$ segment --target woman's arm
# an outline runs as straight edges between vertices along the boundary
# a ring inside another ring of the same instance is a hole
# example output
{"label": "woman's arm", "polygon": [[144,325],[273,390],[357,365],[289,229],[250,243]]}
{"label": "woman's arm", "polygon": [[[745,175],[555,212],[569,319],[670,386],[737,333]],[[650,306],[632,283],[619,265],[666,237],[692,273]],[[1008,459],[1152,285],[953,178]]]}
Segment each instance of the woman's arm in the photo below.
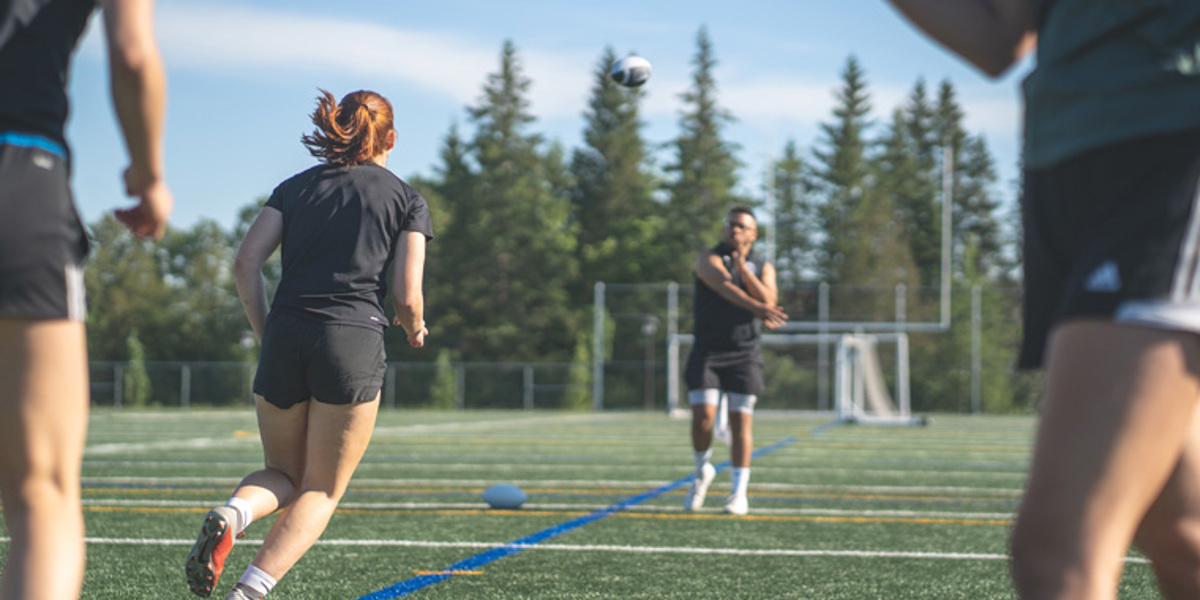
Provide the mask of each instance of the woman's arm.
{"label": "woman's arm", "polygon": [[422,347],[428,333],[424,319],[423,278],[426,244],[426,238],[423,233],[415,231],[404,231],[396,245],[393,261],[393,293],[395,313],[392,324],[400,326],[406,331],[409,344],[417,348]]}
{"label": "woman's arm", "polygon": [[126,193],[139,199],[138,206],[115,211],[115,216],[135,234],[144,237],[161,239],[166,229],[168,216],[173,209],[173,198],[165,182],[163,152],[163,137],[166,96],[165,73],[153,33],[152,0],[102,0],[102,5],[111,77],[111,92],[117,116],[130,157],[130,164],[124,174]]}
{"label": "woman's arm", "polygon": [[283,226],[282,214],[274,208],[264,207],[259,213],[247,232],[238,250],[234,266],[235,280],[238,294],[249,322],[257,337],[261,340],[269,308],[265,288],[265,283],[262,271],[265,262],[281,243]]}

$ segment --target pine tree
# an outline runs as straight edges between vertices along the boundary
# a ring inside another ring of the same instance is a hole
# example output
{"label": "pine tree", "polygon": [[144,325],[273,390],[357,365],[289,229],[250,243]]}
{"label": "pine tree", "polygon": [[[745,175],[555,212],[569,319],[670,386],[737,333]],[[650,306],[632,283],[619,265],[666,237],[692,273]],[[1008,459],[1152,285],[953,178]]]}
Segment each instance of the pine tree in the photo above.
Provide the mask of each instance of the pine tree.
{"label": "pine tree", "polygon": [[822,201],[819,210],[819,216],[825,236],[818,259],[818,277],[831,283],[841,283],[841,267],[853,210],[861,201],[867,182],[866,130],[870,126],[869,115],[871,107],[864,73],[855,57],[851,56],[842,72],[842,86],[835,94],[837,104],[833,110],[834,122],[819,124],[821,136],[813,153],[816,160],[814,182]]}
{"label": "pine tree", "polygon": [[892,318],[894,302],[891,290],[897,284],[913,285],[917,278],[903,221],[887,190],[874,175],[878,170],[868,153],[869,141],[866,134],[869,127],[870,100],[865,75],[856,58],[851,55],[842,73],[842,85],[836,94],[838,102],[833,111],[834,122],[821,124],[822,146],[814,151],[818,164],[814,178],[823,201],[820,216],[825,236],[818,262],[818,272],[826,281],[844,286],[870,286],[858,293],[846,296],[831,307],[845,320],[884,320]]}
{"label": "pine tree", "polygon": [[659,274],[653,250],[662,236],[660,219],[655,218],[655,207],[652,196],[654,181],[647,168],[648,153],[640,131],[644,125],[639,116],[640,88],[625,88],[612,81],[608,75],[610,66],[617,58],[610,46],[598,60],[593,75],[594,83],[585,116],[584,147],[575,150],[570,164],[575,183],[571,195],[573,220],[578,226],[578,258],[580,266],[579,286],[575,294],[577,300],[590,301],[592,286],[597,281],[622,282],[643,282],[652,280]]}
{"label": "pine tree", "polygon": [[936,286],[939,281],[941,268],[939,166],[941,145],[933,128],[934,110],[929,100],[924,81],[918,80],[904,105],[895,112],[888,130],[880,141],[881,153],[878,161],[880,186],[887,189],[902,218],[910,239],[910,251],[920,273],[920,284],[925,287]]}
{"label": "pine tree", "polygon": [[983,268],[986,275],[1005,262],[1003,254],[1007,242],[997,220],[998,201],[993,190],[996,180],[994,163],[981,137],[971,136],[963,127],[964,113],[959,104],[952,84],[947,80],[940,85],[934,119],[934,132],[940,144],[939,153],[946,144],[950,144],[954,171],[952,184],[953,210],[952,240],[954,272],[960,274],[965,272],[966,249],[972,245],[977,246],[976,266]]}
{"label": "pine tree", "polygon": [[795,287],[816,271],[816,251],[820,235],[816,211],[811,192],[811,182],[808,178],[808,168],[801,157],[794,140],[789,140],[784,148],[782,157],[772,165],[772,178],[775,203],[775,215],[776,268],[781,289]]}
{"label": "pine tree", "polygon": [[707,29],[701,28],[697,36],[697,52],[692,62],[694,68],[691,88],[681,96],[685,106],[680,122],[681,133],[672,143],[676,161],[665,167],[672,180],[667,187],[669,225],[666,250],[669,277],[678,279],[691,272],[696,253],[719,239],[724,212],[735,204],[749,204],[748,200],[737,195],[734,190],[737,183],[737,171],[741,164],[735,154],[738,146],[722,138],[722,128],[733,121],[732,114],[717,105],[716,86],[713,71],[717,63]]}
{"label": "pine tree", "polygon": [[441,245],[436,270],[429,269],[429,278],[439,280],[428,312],[439,317],[435,326],[444,332],[444,339],[459,360],[492,360],[515,357],[533,360],[564,360],[571,356],[577,324],[568,296],[568,287],[576,276],[575,233],[568,221],[567,174],[560,147],[543,151],[543,137],[526,131],[535,122],[527,96],[531,81],[524,76],[515,46],[507,41],[501,50],[499,71],[488,75],[479,103],[467,109],[475,131],[469,142],[461,143],[453,130],[447,139],[438,190],[450,213],[445,233],[435,242]]}
{"label": "pine tree", "polygon": [[1010,268],[1010,259],[1005,253],[1005,247],[1011,243],[1005,236],[998,220],[999,201],[993,190],[997,178],[993,159],[987,149],[982,136],[969,136],[964,139],[964,144],[956,171],[955,226],[955,238],[963,247],[974,246],[976,251],[970,254],[963,252],[960,259],[962,271],[968,270],[967,260],[975,261],[970,268],[989,277],[997,277]]}

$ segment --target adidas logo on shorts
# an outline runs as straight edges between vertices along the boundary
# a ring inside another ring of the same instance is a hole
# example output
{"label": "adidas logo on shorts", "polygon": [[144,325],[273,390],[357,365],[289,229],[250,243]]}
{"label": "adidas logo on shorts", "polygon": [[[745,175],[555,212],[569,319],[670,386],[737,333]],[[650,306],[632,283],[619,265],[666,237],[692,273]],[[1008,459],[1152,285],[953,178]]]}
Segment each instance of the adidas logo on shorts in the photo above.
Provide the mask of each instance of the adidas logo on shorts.
{"label": "adidas logo on shorts", "polygon": [[1088,277],[1084,285],[1084,289],[1091,292],[1108,293],[1112,293],[1120,291],[1122,287],[1122,283],[1118,268],[1114,261],[1109,260],[1103,263],[1094,270]]}
{"label": "adidas logo on shorts", "polygon": [[32,159],[33,165],[44,170],[49,170],[53,168],[54,164],[54,160],[49,156],[40,153],[34,155]]}

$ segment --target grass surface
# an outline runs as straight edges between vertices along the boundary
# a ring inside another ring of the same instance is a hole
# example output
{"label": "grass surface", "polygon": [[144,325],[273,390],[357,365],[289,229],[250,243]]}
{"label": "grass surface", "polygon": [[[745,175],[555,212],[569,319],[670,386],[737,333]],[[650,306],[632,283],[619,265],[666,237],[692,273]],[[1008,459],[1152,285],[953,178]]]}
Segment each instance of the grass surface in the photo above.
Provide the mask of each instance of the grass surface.
{"label": "grass surface", "polygon": [[[727,469],[719,475],[702,512],[682,512],[683,485],[533,545],[527,549],[413,592],[411,598],[880,599],[980,599],[1013,597],[1004,556],[1012,515],[1020,496],[1034,425],[1033,418],[939,416],[925,428],[822,427],[822,419],[759,415],[754,426],[757,449],[794,437],[790,443],[755,460],[750,488],[751,514],[738,519],[719,512],[730,483]],[[354,600],[427,572],[441,572],[457,562],[658,489],[689,475],[692,467],[687,422],[645,413],[577,414],[506,412],[385,412],[381,414],[375,437],[342,505],[322,539],[279,584],[271,598],[306,600]],[[262,463],[252,411],[143,412],[98,410],[93,413],[83,474],[89,560],[83,600],[190,598],[181,567],[205,511],[224,501],[239,479]],[[215,597],[219,599],[250,561],[273,518],[257,521],[235,548]],[[489,510],[479,497],[483,489],[497,482],[516,483],[531,495],[528,504],[516,511]],[[1149,565],[1133,561],[1121,582],[1121,598],[1158,598]],[[727,448],[718,444],[714,463],[727,460]]]}

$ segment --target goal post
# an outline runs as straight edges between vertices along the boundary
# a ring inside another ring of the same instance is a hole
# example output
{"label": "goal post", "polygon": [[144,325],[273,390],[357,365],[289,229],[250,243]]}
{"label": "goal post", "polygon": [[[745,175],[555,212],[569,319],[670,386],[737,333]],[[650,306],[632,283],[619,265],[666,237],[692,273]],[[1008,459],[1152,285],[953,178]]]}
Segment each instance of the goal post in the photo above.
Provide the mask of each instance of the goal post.
{"label": "goal post", "polygon": [[[836,417],[839,422],[885,425],[923,425],[927,423],[926,419],[912,416],[911,409],[909,370],[909,347],[907,334],[900,332],[890,333],[860,334],[842,334],[838,339],[835,363],[835,397]],[[893,387],[895,391],[894,399],[889,391],[879,358],[878,347],[880,342],[894,342],[896,370]]]}
{"label": "goal post", "polygon": [[[909,355],[908,336],[903,332],[865,334],[798,334],[767,333],[761,336],[763,346],[785,346],[829,344],[835,347],[836,357],[833,366],[835,419],[840,422],[888,425],[925,425],[925,419],[912,416],[909,380]],[[681,390],[682,374],[681,346],[693,343],[695,338],[690,334],[670,334],[668,341],[668,356],[667,407],[670,414],[680,416],[690,414]],[[878,349],[880,343],[894,344],[895,373],[890,385],[882,367]]]}

